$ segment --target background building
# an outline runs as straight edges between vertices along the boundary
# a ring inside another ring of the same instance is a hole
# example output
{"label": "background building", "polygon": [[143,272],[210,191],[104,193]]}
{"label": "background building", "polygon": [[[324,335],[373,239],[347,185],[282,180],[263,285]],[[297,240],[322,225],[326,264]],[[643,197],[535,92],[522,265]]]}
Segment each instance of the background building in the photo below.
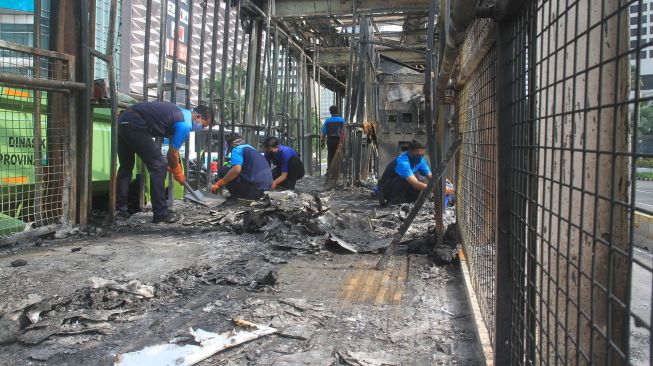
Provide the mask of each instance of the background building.
{"label": "background building", "polygon": [[[646,45],[653,41],[653,2],[644,1],[641,6],[638,4],[630,6],[630,48],[634,49],[638,48],[637,41],[641,34],[641,45]],[[639,51],[638,55],[640,62],[639,66],[640,68],[638,81],[640,89],[640,95],[643,97],[653,95],[653,47],[644,47]],[[637,60],[635,54],[633,54],[630,61],[631,69],[635,69]]]}
{"label": "background building", "polygon": [[335,104],[335,93],[332,91],[324,87],[319,87],[321,88],[320,93],[320,104],[318,113],[322,121],[330,116],[329,111],[329,107]]}
{"label": "background building", "polygon": [[[114,55],[119,62],[115,63],[118,88],[120,92],[139,96],[143,94],[143,64],[144,60],[146,0],[118,0],[118,31]],[[34,0],[0,0],[0,39],[34,47],[33,33],[34,25]],[[201,34],[205,34],[205,59],[211,59],[213,16],[208,16],[205,30],[201,29],[202,2],[194,1],[192,18],[190,22],[182,14],[181,25],[192,26],[192,41],[190,49],[186,50],[185,59],[191,60],[191,102],[197,104],[197,86],[199,78],[199,57],[191,57],[193,53],[199,53]],[[161,0],[153,0],[152,5],[152,16],[150,28],[149,73],[149,83],[156,83],[158,76],[159,44],[161,24]],[[105,51],[108,40],[110,6],[111,0],[96,0],[95,43],[97,50]],[[41,29],[42,35],[41,48],[49,49],[50,0],[42,0]],[[237,21],[235,9],[231,9],[229,25],[229,53],[233,52],[235,46],[239,54],[244,31],[239,31],[238,41],[234,36]],[[221,70],[221,64],[223,33],[224,3],[220,3],[217,21],[219,25],[218,30],[216,67],[218,74]],[[95,58],[94,69],[94,79],[106,79],[108,76],[107,63]],[[185,62],[180,62],[178,83],[185,84]],[[189,17],[188,0],[180,0],[180,11]],[[8,67],[30,64],[21,62],[2,62],[6,73]],[[167,20],[174,19],[174,1],[170,1]],[[206,81],[210,75],[210,65],[205,64],[203,72]],[[168,41],[173,37],[173,24],[167,25]],[[214,11],[213,2],[207,2],[207,13],[212,15]],[[247,51],[244,49],[243,64],[246,64]],[[155,90],[150,90],[150,95],[155,97]],[[183,92],[179,94],[182,99],[186,97]],[[23,74],[30,73],[28,66]]]}
{"label": "background building", "polygon": [[[218,33],[216,53],[216,72],[221,73],[221,63],[224,23],[223,24],[225,3],[219,3],[218,18],[213,19],[214,9],[213,2],[207,2],[207,17],[206,28],[202,30],[202,2],[194,1],[192,12],[192,21],[188,22],[190,14],[188,7],[188,1],[182,0],[180,4],[180,26],[186,28],[180,33],[192,31],[192,41],[190,47],[181,52],[178,71],[178,84],[186,84],[186,60],[191,60],[190,70],[191,78],[191,104],[197,104],[197,87],[199,80],[199,57],[193,56],[199,54],[200,48],[201,34],[204,34],[205,55],[203,60],[211,60],[212,54],[213,20],[218,22]],[[121,64],[124,69],[130,70],[128,74],[122,74],[120,91],[124,93],[142,95],[143,91],[146,9],[146,0],[123,0],[122,19],[127,21],[121,23],[120,29],[121,35],[129,34],[123,40]],[[150,29],[150,41],[148,83],[152,84],[157,82],[161,23],[161,0],[153,0],[152,5],[152,15]],[[233,47],[237,47],[237,55],[240,51],[241,40],[244,34],[241,28],[237,41],[234,33],[236,26],[236,11],[232,7],[229,22],[229,53],[233,53]],[[173,38],[174,2],[169,2],[167,13],[167,42],[169,45]],[[210,78],[210,64],[204,64],[203,69],[205,89],[210,84],[206,81]],[[184,34],[184,42],[180,42],[180,48],[186,48],[183,44],[187,42],[188,34]],[[151,97],[156,97],[156,90],[152,88],[149,92]],[[247,52],[245,48],[242,63],[246,64]],[[171,71],[171,65],[169,61],[166,65],[167,72]],[[181,99],[185,98],[185,92],[177,93]],[[175,52],[167,50],[169,57]]]}

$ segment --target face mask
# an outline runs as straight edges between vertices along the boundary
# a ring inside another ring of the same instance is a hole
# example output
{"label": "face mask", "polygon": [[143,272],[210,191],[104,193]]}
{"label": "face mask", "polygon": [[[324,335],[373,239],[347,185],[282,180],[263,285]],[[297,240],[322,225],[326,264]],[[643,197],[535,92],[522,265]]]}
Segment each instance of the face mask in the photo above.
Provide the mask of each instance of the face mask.
{"label": "face mask", "polygon": [[202,130],[203,126],[201,123],[193,123],[192,127],[192,131],[197,131]]}

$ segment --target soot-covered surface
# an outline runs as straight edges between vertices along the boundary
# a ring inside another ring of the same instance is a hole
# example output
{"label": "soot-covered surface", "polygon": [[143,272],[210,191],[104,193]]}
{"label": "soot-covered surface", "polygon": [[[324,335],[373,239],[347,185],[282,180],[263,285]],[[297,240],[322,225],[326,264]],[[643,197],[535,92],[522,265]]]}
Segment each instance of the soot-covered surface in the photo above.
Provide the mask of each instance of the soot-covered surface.
{"label": "soot-covered surface", "polygon": [[[178,201],[174,209],[185,217],[175,225],[152,225],[150,213],[139,213],[112,226],[97,226],[85,232],[59,232],[59,239],[47,238],[2,249],[0,256],[0,351],[3,355],[0,364],[112,365],[117,355],[159,344],[191,342],[190,328],[219,333],[233,329],[233,317],[276,328],[278,332],[217,354],[199,364],[254,365],[382,365],[477,365],[482,360],[455,255],[457,246],[451,229],[445,245],[434,251],[430,209],[426,206],[407,235],[403,246],[385,271],[373,270],[382,250],[407,213],[409,207],[379,208],[364,188],[321,192],[319,178],[305,178],[295,193],[274,193],[271,198],[246,207],[234,203],[212,210]],[[447,223],[453,223],[453,212],[447,212]]]}

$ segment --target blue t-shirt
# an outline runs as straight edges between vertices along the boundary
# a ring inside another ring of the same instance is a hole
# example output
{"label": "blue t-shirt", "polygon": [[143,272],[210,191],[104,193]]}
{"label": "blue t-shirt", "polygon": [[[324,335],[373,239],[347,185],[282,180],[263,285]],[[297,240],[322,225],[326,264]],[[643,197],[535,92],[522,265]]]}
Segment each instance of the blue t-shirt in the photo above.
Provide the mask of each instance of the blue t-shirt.
{"label": "blue t-shirt", "polygon": [[397,157],[396,161],[395,172],[401,177],[405,179],[409,177],[414,175],[418,171],[425,176],[432,173],[425,159],[422,156],[419,161],[413,161],[416,159],[410,159],[409,152],[405,152]]}
{"label": "blue t-shirt", "polygon": [[289,161],[294,157],[299,157],[298,153],[290,147],[286,146],[280,144],[277,152],[273,154],[266,152],[265,156],[269,164],[273,162],[275,166],[280,167],[281,173],[288,173],[289,169]]}
{"label": "blue t-shirt", "polygon": [[238,178],[239,182],[241,179],[256,186],[259,190],[266,190],[270,188],[272,183],[272,176],[269,164],[263,155],[251,146],[246,144],[242,144],[233,148],[231,152],[231,166],[240,165],[241,167],[241,172]]}
{"label": "blue t-shirt", "polygon": [[333,116],[326,119],[322,127],[321,131],[323,136],[329,136],[333,137],[340,136],[343,126],[344,128],[345,121],[343,117],[339,116]]}
{"label": "blue t-shirt", "polygon": [[230,161],[232,166],[235,165],[240,165],[242,166],[244,161],[243,154],[243,149],[248,148],[254,148],[250,145],[246,144],[242,144],[237,146],[232,149],[231,155],[231,159]]}

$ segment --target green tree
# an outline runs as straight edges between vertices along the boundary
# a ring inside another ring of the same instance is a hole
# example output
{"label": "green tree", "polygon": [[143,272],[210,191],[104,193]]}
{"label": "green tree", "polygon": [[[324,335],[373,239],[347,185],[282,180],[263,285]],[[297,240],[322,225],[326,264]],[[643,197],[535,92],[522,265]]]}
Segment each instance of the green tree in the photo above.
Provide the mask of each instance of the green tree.
{"label": "green tree", "polygon": [[637,75],[636,68],[633,64],[630,67],[630,90],[633,91],[637,88],[641,90],[642,84],[641,78]]}
{"label": "green tree", "polygon": [[653,103],[649,102],[640,105],[639,114],[638,128],[641,135],[653,135]]}

